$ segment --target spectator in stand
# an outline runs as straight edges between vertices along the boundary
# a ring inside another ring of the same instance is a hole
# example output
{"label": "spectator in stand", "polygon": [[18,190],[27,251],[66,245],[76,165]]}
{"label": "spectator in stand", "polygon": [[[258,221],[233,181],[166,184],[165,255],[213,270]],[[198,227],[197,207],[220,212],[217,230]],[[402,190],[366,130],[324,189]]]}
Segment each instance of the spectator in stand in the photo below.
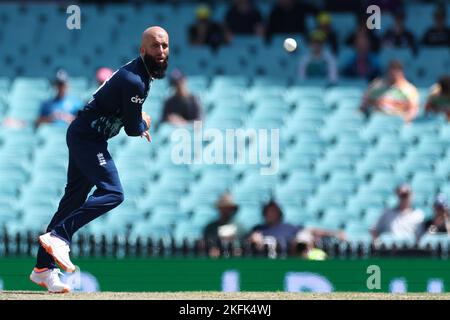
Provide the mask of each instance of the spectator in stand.
{"label": "spectator in stand", "polygon": [[447,117],[448,121],[450,121],[450,75],[445,75],[439,79],[438,83],[431,87],[431,92],[425,106],[425,113],[444,113]]}
{"label": "spectator in stand", "polygon": [[243,230],[241,226],[233,220],[238,209],[238,205],[234,201],[232,197],[229,193],[224,193],[216,203],[216,207],[220,217],[206,226],[203,233],[203,238],[205,242],[210,244],[209,251],[209,255],[212,257],[218,257],[220,254],[220,250],[218,244],[220,242],[232,242],[241,240],[243,235]]}
{"label": "spectator in stand", "polygon": [[[345,240],[347,235],[341,230],[329,230],[314,228],[306,228],[298,227],[282,221],[283,216],[281,208],[275,201],[271,200],[263,208],[264,224],[255,226],[251,232],[248,239],[250,243],[254,245],[257,250],[261,252],[267,244],[269,248],[269,252],[274,250],[277,244],[283,253],[290,251],[296,255],[300,255],[312,259],[319,259],[315,252],[311,251],[314,246],[314,242],[320,239],[329,238],[335,238],[341,240]],[[304,250],[300,250],[298,243],[304,243]]]}
{"label": "spectator in stand", "polygon": [[409,48],[415,56],[418,50],[417,44],[413,34],[405,28],[404,21],[405,17],[403,13],[399,13],[395,15],[395,23],[392,28],[388,29],[383,36],[382,43],[384,47]]}
{"label": "spectator in stand", "polygon": [[321,31],[325,34],[325,44],[327,44],[331,49],[334,55],[338,54],[339,47],[337,34],[333,28],[331,22],[332,24],[332,19],[330,14],[327,12],[320,12],[322,13],[318,14],[316,19],[317,21],[317,29]]}
{"label": "spectator in stand", "polygon": [[41,106],[39,119],[37,121],[36,125],[37,127],[44,123],[50,123],[60,125],[69,125],[75,118],[77,113],[82,106],[82,103],[79,99],[68,94],[68,83],[69,77],[65,70],[59,70],[56,75],[54,82],[53,81],[56,91],[56,97],[44,102]]}
{"label": "spectator in stand", "polygon": [[210,11],[209,7],[205,5],[202,5],[197,8],[196,13],[196,22],[189,27],[189,41],[191,45],[201,46],[204,45],[210,46],[213,50],[217,50],[221,45],[227,42],[225,38],[225,34],[223,28],[219,24],[215,22],[210,19]]}
{"label": "spectator in stand", "polygon": [[379,52],[381,44],[380,40],[373,30],[368,29],[366,23],[366,17],[361,17],[357,19],[359,20],[358,25],[355,32],[351,33],[347,38],[345,42],[347,46],[357,47],[358,46],[357,42],[363,37],[368,40],[368,50],[371,52]]}
{"label": "spectator in stand", "polygon": [[307,30],[305,22],[307,14],[315,14],[317,9],[309,4],[302,2],[298,2],[294,0],[277,0],[276,4],[272,8],[271,12],[269,16],[266,35],[269,41],[274,34],[294,34],[299,33],[303,35],[307,35]]}
{"label": "spectator in stand", "polygon": [[394,208],[390,208],[385,210],[374,227],[371,231],[373,239],[376,240],[381,234],[388,233],[401,238],[407,238],[418,237],[420,234],[422,224],[424,220],[424,214],[422,210],[413,208],[412,205],[412,191],[409,185],[403,184],[396,188],[396,192],[398,199],[398,205]]}
{"label": "spectator in stand", "polygon": [[324,251],[320,249],[315,247],[314,238],[312,234],[308,232],[299,231],[296,236],[296,238],[293,243],[294,249],[294,256],[297,256],[303,259],[312,260],[322,261],[326,259],[328,255]]}
{"label": "spectator in stand", "polygon": [[21,129],[27,126],[27,123],[23,120],[12,117],[5,117],[1,123],[1,125],[5,127],[6,128],[17,129]]}
{"label": "spectator in stand", "polygon": [[96,73],[96,79],[98,86],[104,85],[102,84],[111,77],[113,73],[113,70],[109,68],[105,67],[102,67],[98,69]]}
{"label": "spectator in stand", "polygon": [[255,226],[252,230],[248,239],[250,243],[254,245],[258,251],[263,251],[265,243],[274,250],[277,244],[279,246],[282,252],[286,252],[290,247],[293,240],[294,240],[299,229],[291,224],[283,223],[282,220],[283,215],[280,207],[275,201],[271,200],[264,206],[262,211],[265,222],[264,224]]}
{"label": "spectator in stand", "polygon": [[234,0],[233,5],[231,6],[226,14],[225,21],[225,26],[230,38],[231,38],[235,35],[251,35],[264,36],[264,28],[263,23],[262,16],[259,10],[255,5],[253,0]]}
{"label": "spectator in stand", "polygon": [[397,115],[402,117],[407,123],[412,121],[417,115],[419,111],[419,95],[415,86],[406,80],[401,62],[397,60],[394,60],[390,62],[388,69],[387,77],[385,78],[376,79],[370,83],[367,91],[363,97],[362,103],[360,107],[361,111],[368,116],[372,110],[379,111],[391,115]]}
{"label": "spectator in stand", "polygon": [[310,36],[310,50],[307,54],[303,56],[300,62],[299,75],[300,79],[321,78],[327,78],[330,84],[337,83],[337,73],[336,60],[331,52],[324,48],[324,43],[326,36],[321,30],[314,30]]}
{"label": "spectator in stand", "polygon": [[344,77],[365,79],[370,81],[375,78],[380,74],[380,67],[378,57],[376,53],[371,52],[370,48],[370,44],[367,36],[363,34],[359,34],[355,40],[355,44],[354,51],[352,55],[344,64],[341,72]]}
{"label": "spectator in stand", "polygon": [[434,202],[433,207],[434,214],[433,217],[427,220],[423,224],[423,234],[446,234],[450,236],[450,217],[449,206],[445,196],[441,194],[437,196]]}
{"label": "spectator in stand", "polygon": [[323,244],[325,239],[344,241],[346,240],[346,234],[341,230],[329,230],[307,227],[309,228],[301,228],[296,235],[295,241],[292,244],[293,248],[292,249],[294,255],[305,259],[312,260],[324,260],[328,257],[325,252],[314,245],[320,240]]}
{"label": "spectator in stand", "polygon": [[446,14],[444,10],[438,8],[434,14],[434,26],[430,27],[425,33],[422,40],[422,43],[427,46],[438,46],[450,48],[450,27],[446,26]]}
{"label": "spectator in stand", "polygon": [[168,122],[175,125],[184,125],[196,120],[200,120],[202,110],[198,98],[189,92],[184,74],[180,70],[176,69],[171,72],[169,78],[170,84],[175,90],[174,94],[167,99],[164,104],[161,122]]}

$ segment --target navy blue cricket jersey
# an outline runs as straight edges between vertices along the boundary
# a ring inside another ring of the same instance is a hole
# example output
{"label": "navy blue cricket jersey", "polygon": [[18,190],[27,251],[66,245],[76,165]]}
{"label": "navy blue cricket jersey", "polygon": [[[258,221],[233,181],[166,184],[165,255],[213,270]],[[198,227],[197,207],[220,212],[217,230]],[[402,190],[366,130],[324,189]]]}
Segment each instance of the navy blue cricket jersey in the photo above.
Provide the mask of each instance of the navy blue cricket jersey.
{"label": "navy blue cricket jersey", "polygon": [[137,57],[119,69],[100,87],[94,92],[93,97],[83,109],[78,113],[79,118],[84,119],[89,125],[94,130],[108,139],[118,134],[123,126],[127,135],[132,136],[139,136],[148,129],[146,124],[142,117],[142,106],[148,94],[152,80],[147,71],[141,57]]}

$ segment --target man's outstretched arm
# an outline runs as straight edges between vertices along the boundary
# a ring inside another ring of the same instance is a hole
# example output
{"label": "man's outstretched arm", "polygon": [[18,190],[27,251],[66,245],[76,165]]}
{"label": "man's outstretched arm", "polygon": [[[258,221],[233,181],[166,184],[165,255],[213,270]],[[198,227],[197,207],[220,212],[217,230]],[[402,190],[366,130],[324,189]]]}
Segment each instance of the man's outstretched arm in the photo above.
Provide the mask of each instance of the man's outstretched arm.
{"label": "man's outstretched arm", "polygon": [[141,136],[144,132],[148,130],[150,126],[150,121],[148,116],[144,119],[142,111],[142,105],[144,101],[144,90],[138,85],[132,83],[128,83],[123,89],[122,96],[123,119],[124,129],[127,135],[132,136]]}

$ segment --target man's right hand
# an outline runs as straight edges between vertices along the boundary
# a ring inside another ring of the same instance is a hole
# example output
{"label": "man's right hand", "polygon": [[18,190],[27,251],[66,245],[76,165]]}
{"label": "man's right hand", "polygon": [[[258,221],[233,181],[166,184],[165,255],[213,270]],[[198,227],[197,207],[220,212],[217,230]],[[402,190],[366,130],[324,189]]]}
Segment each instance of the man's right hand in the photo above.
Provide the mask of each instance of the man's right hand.
{"label": "man's right hand", "polygon": [[152,139],[150,133],[148,131],[144,131],[141,135],[141,137],[145,137],[149,143],[150,141],[151,143]]}
{"label": "man's right hand", "polygon": [[142,119],[146,122],[147,126],[147,130],[149,130],[151,125],[151,119],[149,115],[147,114],[145,113],[147,112],[142,111]]}
{"label": "man's right hand", "polygon": [[150,128],[151,124],[151,120],[150,116],[143,111],[142,112],[142,119],[146,122],[147,128],[147,130],[142,133],[141,137],[145,137],[149,143],[150,141],[151,143],[152,139],[150,133],[148,131]]}

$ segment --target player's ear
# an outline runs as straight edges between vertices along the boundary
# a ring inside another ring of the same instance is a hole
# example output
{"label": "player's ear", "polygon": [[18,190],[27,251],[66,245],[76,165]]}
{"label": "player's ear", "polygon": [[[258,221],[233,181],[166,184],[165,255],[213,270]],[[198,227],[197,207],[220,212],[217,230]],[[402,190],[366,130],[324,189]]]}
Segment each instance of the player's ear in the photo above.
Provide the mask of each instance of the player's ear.
{"label": "player's ear", "polygon": [[140,49],[140,54],[143,55],[145,54],[145,50],[144,46],[141,46]]}

